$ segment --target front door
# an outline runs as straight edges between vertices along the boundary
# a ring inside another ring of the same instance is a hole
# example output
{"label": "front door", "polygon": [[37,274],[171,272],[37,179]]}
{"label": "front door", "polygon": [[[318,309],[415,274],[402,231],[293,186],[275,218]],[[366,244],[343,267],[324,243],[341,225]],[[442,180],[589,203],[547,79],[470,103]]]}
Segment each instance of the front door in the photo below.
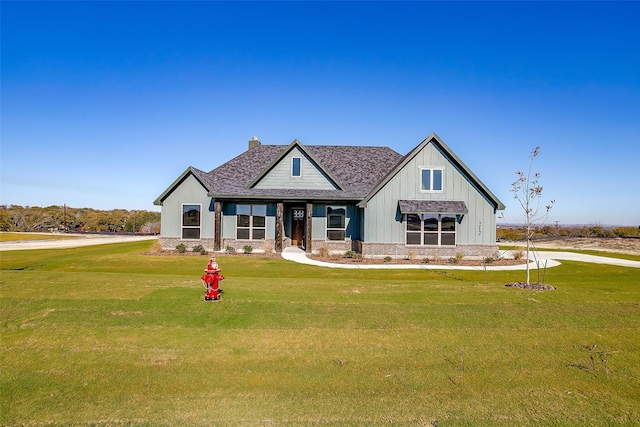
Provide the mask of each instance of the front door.
{"label": "front door", "polygon": [[304,246],[304,225],[305,209],[292,209],[292,237],[291,239],[292,245],[302,247]]}

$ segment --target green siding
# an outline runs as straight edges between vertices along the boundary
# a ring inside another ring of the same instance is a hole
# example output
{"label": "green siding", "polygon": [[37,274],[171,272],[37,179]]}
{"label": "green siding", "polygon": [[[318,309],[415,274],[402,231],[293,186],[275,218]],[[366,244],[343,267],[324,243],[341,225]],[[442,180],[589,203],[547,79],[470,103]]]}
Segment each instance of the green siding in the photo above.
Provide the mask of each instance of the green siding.
{"label": "green siding", "polygon": [[[259,182],[253,186],[257,189],[316,189],[332,190],[336,188],[331,182],[299,149],[294,148],[263,177]],[[301,158],[301,177],[291,177],[291,159],[295,157]]]}
{"label": "green siding", "polygon": [[193,175],[189,174],[162,202],[161,228],[161,233],[162,237],[181,237],[182,217],[182,204],[201,204],[201,238],[213,238],[214,220],[214,213],[209,210],[211,202],[211,198],[207,196],[207,191]]}
{"label": "green siding", "polygon": [[[429,143],[412,159],[376,194],[369,200],[365,209],[364,240],[368,242],[393,243],[404,244],[405,238],[404,223],[398,221],[398,200],[449,200],[464,201],[469,211],[458,226],[457,233],[457,242],[464,244],[495,244],[495,215],[493,206],[483,197],[469,181],[433,144]],[[443,168],[443,192],[421,192],[421,168],[432,168]]]}

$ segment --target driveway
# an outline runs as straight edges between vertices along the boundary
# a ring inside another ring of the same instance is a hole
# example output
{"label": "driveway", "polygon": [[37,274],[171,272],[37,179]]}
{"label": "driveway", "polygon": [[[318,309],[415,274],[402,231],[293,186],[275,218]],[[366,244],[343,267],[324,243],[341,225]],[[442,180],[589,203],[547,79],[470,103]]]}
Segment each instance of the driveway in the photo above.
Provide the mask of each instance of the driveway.
{"label": "driveway", "polygon": [[56,240],[50,239],[36,240],[14,241],[0,242],[0,251],[15,250],[46,249],[56,249],[71,248],[95,245],[104,244],[129,242],[136,241],[157,239],[157,236],[142,236],[124,235],[120,236],[83,234],[76,237],[64,237]]}

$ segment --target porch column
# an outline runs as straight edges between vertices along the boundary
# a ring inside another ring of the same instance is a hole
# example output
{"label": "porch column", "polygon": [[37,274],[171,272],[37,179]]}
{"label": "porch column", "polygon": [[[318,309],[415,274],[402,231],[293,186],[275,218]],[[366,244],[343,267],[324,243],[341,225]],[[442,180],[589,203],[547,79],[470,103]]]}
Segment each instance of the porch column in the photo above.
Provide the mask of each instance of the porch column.
{"label": "porch column", "polygon": [[221,249],[221,202],[216,200],[214,203],[214,251],[220,251]]}
{"label": "porch column", "polygon": [[275,252],[282,252],[283,241],[282,237],[283,231],[283,202],[278,202],[276,210],[276,221],[275,244]]}
{"label": "porch column", "polygon": [[312,217],[313,203],[306,203],[306,232],[305,251],[308,253],[312,253]]}

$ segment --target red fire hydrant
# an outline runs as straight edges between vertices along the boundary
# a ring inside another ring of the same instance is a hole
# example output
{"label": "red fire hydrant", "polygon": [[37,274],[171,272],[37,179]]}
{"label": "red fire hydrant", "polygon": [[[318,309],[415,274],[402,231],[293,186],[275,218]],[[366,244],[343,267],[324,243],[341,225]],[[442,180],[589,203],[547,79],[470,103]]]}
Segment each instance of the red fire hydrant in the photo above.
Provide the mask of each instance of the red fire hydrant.
{"label": "red fire hydrant", "polygon": [[219,287],[219,282],[225,279],[222,275],[221,276],[219,267],[215,259],[215,257],[211,257],[208,264],[204,274],[201,278],[206,286],[205,301],[219,301],[222,291]]}

